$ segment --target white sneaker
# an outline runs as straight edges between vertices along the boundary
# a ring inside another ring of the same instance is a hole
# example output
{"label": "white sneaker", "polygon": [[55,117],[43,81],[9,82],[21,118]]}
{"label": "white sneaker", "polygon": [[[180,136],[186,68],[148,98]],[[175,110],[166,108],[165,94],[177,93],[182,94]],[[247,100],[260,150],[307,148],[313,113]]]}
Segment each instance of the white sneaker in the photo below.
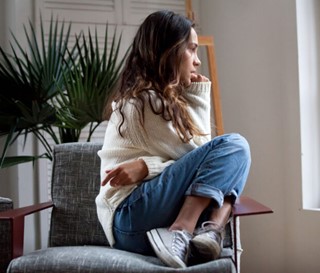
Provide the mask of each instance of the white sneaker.
{"label": "white sneaker", "polygon": [[192,238],[192,234],[191,234],[186,231],[176,230],[170,231],[166,228],[158,228],[147,232],[147,235],[153,249],[158,257],[167,265],[171,267],[178,268],[184,268],[186,267],[189,250],[189,243]]}

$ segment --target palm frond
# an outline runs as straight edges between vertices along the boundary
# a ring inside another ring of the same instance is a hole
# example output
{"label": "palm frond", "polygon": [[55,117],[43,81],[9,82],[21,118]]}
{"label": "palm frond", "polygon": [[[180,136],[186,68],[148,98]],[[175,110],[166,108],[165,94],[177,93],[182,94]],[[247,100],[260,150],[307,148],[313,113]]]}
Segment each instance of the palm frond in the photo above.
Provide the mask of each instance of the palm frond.
{"label": "palm frond", "polygon": [[60,90],[60,94],[56,98],[55,104],[57,107],[57,115],[59,122],[58,127],[82,129],[90,123],[89,135],[89,139],[98,124],[103,121],[103,111],[106,100],[110,95],[118,77],[126,55],[119,57],[119,52],[121,40],[121,34],[118,38],[116,30],[113,35],[110,52],[107,52],[108,46],[108,23],[105,29],[105,34],[102,55],[100,52],[98,35],[96,28],[93,36],[89,28],[87,35],[81,34],[76,36],[76,46],[78,55],[77,58],[72,58],[72,55],[69,51],[69,57],[71,61],[64,72],[65,90]]}

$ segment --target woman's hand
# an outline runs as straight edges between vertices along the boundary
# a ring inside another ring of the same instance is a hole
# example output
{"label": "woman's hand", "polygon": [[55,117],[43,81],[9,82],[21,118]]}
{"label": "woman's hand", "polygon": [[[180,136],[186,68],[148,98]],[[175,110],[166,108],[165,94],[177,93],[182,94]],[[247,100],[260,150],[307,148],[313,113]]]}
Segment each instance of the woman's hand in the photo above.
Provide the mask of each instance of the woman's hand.
{"label": "woman's hand", "polygon": [[209,80],[208,78],[200,74],[191,74],[191,82],[208,82]]}
{"label": "woman's hand", "polygon": [[124,163],[111,170],[106,171],[107,175],[100,185],[104,186],[109,182],[112,187],[115,187],[128,185],[136,183],[142,181],[148,174],[148,170],[147,166],[143,160],[139,159],[134,161]]}

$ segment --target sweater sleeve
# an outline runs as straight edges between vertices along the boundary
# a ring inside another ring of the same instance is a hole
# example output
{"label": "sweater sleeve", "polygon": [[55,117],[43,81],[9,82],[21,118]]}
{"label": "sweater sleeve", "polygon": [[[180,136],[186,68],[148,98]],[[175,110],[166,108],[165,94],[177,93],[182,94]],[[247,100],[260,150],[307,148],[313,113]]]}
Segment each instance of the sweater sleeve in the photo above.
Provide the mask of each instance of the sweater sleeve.
{"label": "sweater sleeve", "polygon": [[146,163],[148,170],[148,176],[143,180],[146,180],[151,179],[159,174],[163,171],[163,169],[175,162],[174,160],[167,160],[163,158],[156,156],[143,156],[138,158],[141,159]]}
{"label": "sweater sleeve", "polygon": [[194,82],[185,90],[184,97],[188,101],[189,107],[189,112],[193,120],[200,130],[206,136],[198,136],[194,137],[194,141],[199,145],[203,144],[211,139],[211,82]]}

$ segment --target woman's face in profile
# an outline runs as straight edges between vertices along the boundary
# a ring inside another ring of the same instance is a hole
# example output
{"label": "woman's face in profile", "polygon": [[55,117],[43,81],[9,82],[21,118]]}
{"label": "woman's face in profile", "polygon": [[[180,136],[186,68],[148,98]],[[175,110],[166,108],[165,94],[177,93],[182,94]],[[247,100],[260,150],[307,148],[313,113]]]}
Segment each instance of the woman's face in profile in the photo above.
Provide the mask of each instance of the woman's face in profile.
{"label": "woman's face in profile", "polygon": [[183,55],[181,64],[180,65],[180,81],[184,86],[188,86],[191,84],[192,78],[197,77],[197,67],[199,67],[201,63],[199,59],[197,54],[198,46],[198,37],[196,32],[193,27],[191,30],[188,42],[187,47]]}

